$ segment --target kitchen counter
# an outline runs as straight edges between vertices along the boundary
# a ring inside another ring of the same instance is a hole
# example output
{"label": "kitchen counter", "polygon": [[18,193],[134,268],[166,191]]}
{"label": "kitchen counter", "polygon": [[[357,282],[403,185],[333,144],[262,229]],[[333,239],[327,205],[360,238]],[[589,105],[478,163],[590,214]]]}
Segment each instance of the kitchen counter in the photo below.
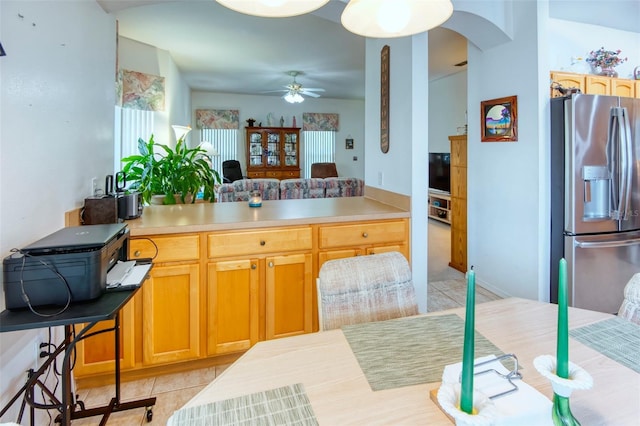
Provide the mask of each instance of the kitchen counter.
{"label": "kitchen counter", "polygon": [[298,225],[406,218],[411,217],[408,211],[364,197],[333,198],[262,201],[262,207],[252,208],[245,202],[211,203],[203,203],[161,206],[157,205],[145,206],[143,214],[140,218],[127,221],[132,237],[140,236],[238,229],[246,229]]}

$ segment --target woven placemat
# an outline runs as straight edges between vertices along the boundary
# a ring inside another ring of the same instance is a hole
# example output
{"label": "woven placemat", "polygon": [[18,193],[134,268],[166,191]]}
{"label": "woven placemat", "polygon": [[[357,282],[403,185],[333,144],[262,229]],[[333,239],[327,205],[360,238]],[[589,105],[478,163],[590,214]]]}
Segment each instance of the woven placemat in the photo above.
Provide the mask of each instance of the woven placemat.
{"label": "woven placemat", "polygon": [[639,373],[640,373],[640,326],[634,324],[622,318],[615,317],[576,329],[570,331],[570,336],[615,361]]}
{"label": "woven placemat", "polygon": [[[461,362],[464,338],[464,320],[456,315],[451,315],[415,317],[345,326],[341,328],[371,387],[375,391],[441,381],[444,367],[450,364]],[[498,356],[503,353],[492,343],[479,333],[475,332],[475,358],[493,354]]]}
{"label": "woven placemat", "polygon": [[172,417],[170,424],[174,426],[204,426],[219,425],[274,426],[284,425],[317,426],[318,424],[309,401],[302,384],[295,384],[270,390],[193,407],[184,408],[175,412]]}

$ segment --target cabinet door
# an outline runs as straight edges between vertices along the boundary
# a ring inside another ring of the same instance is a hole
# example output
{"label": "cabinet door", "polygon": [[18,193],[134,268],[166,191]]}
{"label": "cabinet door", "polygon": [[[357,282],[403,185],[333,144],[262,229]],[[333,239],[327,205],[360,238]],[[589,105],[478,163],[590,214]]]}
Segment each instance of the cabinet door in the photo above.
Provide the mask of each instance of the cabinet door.
{"label": "cabinet door", "polygon": [[289,166],[298,167],[299,163],[298,159],[299,155],[298,131],[283,131],[284,143],[283,150],[284,162],[284,166]]}
{"label": "cabinet door", "polygon": [[406,251],[406,247],[403,245],[380,245],[382,246],[377,246],[369,248],[365,251],[367,255],[375,254],[379,254],[393,251],[402,253],[406,257],[408,257]]}
{"label": "cabinet door", "polygon": [[632,98],[636,95],[635,84],[634,80],[620,79],[614,78],[611,82],[611,94],[617,96],[628,97]]}
{"label": "cabinet door", "polygon": [[247,165],[249,167],[264,167],[264,156],[263,156],[265,147],[263,140],[263,133],[259,130],[251,130],[247,129],[247,154],[248,158]]}
{"label": "cabinet door", "polygon": [[143,358],[145,364],[165,363],[196,358],[199,357],[199,264],[194,264],[169,266],[157,266],[152,269],[150,279],[142,286],[143,296]]}
{"label": "cabinet door", "polygon": [[327,251],[323,251],[318,253],[318,272],[326,261],[331,260],[353,257],[358,256],[363,254],[363,251],[359,248],[348,248],[350,249],[333,250]]}
{"label": "cabinet door", "polygon": [[[581,74],[568,73],[556,72],[551,72],[551,78],[552,82],[558,83],[563,87],[568,89],[571,88],[578,88],[583,93],[590,93],[585,91],[585,76]],[[551,97],[559,97],[564,96],[557,91],[551,88]]]}
{"label": "cabinet door", "polygon": [[208,264],[208,313],[207,317],[208,333],[208,355],[219,354],[247,350],[258,341],[259,333],[259,276],[257,259],[245,259],[241,260],[221,261]]}
{"label": "cabinet door", "polygon": [[611,93],[611,77],[596,76],[586,75],[586,84],[585,93],[589,94],[610,95]]}
{"label": "cabinet door", "polygon": [[281,133],[278,131],[268,131],[265,133],[266,137],[266,166],[279,168],[282,164],[282,160],[281,156],[282,148]]}
{"label": "cabinet door", "polygon": [[266,257],[266,340],[312,332],[313,320],[313,300],[312,257],[311,253]]}
{"label": "cabinet door", "polygon": [[[115,350],[114,331],[97,334],[79,342],[77,346],[77,360],[73,371],[76,377],[116,371],[114,358]],[[135,345],[134,320],[135,307],[141,295],[140,291],[137,295],[125,305],[119,313],[120,327],[120,366],[121,370],[133,367],[135,363],[134,350]],[[98,331],[113,328],[115,324],[114,320],[98,322],[89,332],[94,333]],[[86,324],[75,326],[76,333],[80,331]]]}

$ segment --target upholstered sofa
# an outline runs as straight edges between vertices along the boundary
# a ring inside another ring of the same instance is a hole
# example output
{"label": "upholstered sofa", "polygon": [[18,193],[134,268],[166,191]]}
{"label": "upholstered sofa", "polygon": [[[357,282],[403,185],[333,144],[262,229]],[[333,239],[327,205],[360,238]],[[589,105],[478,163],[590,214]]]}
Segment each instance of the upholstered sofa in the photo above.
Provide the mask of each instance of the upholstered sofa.
{"label": "upholstered sofa", "polygon": [[364,192],[364,181],[358,178],[346,177],[332,177],[328,178],[286,179],[282,180],[265,178],[237,180],[231,183],[223,183],[217,188],[217,202],[225,202],[248,201],[251,192],[258,191],[262,194],[262,200],[293,199],[347,197],[362,196]]}

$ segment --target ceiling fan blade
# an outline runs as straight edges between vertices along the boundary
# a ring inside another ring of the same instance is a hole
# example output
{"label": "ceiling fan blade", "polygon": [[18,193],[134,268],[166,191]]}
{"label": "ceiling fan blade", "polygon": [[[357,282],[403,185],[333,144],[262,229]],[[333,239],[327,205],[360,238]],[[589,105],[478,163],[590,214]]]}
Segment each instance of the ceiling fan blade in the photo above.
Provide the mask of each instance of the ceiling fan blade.
{"label": "ceiling fan blade", "polygon": [[320,95],[316,93],[307,91],[306,89],[303,89],[299,92],[302,94],[316,98],[320,97]]}
{"label": "ceiling fan blade", "polygon": [[264,94],[268,93],[285,92],[289,92],[289,90],[281,89],[282,90],[277,90],[265,91],[259,92]]}
{"label": "ceiling fan blade", "polygon": [[315,91],[324,92],[325,90],[326,89],[318,88],[311,88],[303,87],[302,90],[311,91]]}

